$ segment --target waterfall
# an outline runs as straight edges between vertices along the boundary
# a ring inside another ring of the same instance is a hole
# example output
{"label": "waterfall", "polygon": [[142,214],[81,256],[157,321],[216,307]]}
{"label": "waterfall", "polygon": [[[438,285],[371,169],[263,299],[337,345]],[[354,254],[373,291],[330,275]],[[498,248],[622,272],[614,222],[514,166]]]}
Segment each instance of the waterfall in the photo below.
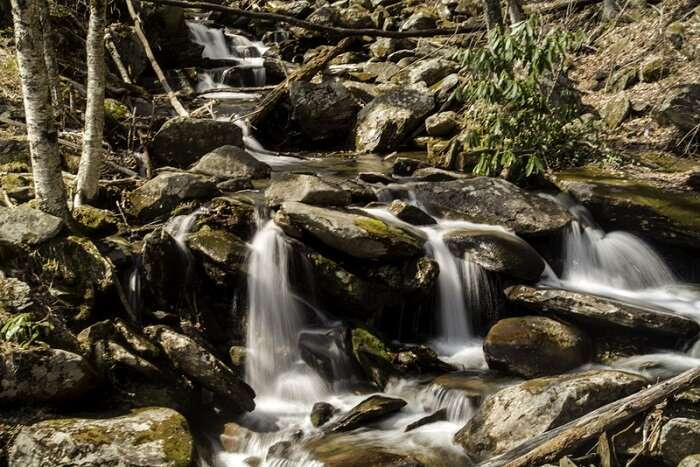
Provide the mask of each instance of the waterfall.
{"label": "waterfall", "polygon": [[249,306],[247,338],[247,346],[249,354],[246,366],[246,380],[253,387],[260,397],[280,398],[291,401],[315,402],[322,399],[326,385],[301,360],[298,348],[298,337],[303,328],[303,311],[291,288],[289,277],[290,247],[281,229],[272,221],[268,221],[256,234],[250,246],[248,265],[248,284]]}
{"label": "waterfall", "polygon": [[222,68],[200,73],[197,91],[202,92],[212,89],[230,86],[234,87],[257,86],[264,86],[267,81],[264,59],[263,57],[268,48],[260,42],[254,42],[241,35],[227,34],[222,28],[213,28],[197,22],[186,22],[194,41],[205,48],[201,56],[214,60],[231,62],[234,66]]}

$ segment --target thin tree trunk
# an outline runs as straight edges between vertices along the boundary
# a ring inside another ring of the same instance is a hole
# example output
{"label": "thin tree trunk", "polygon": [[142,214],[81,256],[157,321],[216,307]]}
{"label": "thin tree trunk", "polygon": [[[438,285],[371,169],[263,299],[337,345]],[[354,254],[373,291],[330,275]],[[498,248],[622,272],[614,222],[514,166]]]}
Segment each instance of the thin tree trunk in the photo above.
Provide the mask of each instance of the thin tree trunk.
{"label": "thin tree trunk", "polygon": [[87,51],[87,92],[82,154],[79,167],[74,205],[78,206],[84,202],[91,202],[97,194],[103,155],[102,147],[104,130],[105,69],[105,50],[104,43],[106,8],[106,0],[90,0],[90,17],[86,43]]}
{"label": "thin tree trunk", "polygon": [[111,34],[107,33],[105,37],[105,46],[111,57],[123,81],[128,84],[134,84],[129,74],[128,70],[123,61],[116,46],[113,41]]}
{"label": "thin tree trunk", "polygon": [[40,12],[40,16],[39,20],[43,37],[44,57],[46,65],[51,95],[51,99],[55,115],[58,116],[62,114],[62,102],[60,93],[58,67],[56,56],[56,50],[54,43],[53,31],[50,20],[50,12],[49,5],[47,0],[37,0]]}
{"label": "thin tree trunk", "polygon": [[488,31],[491,31],[495,29],[502,29],[503,25],[503,19],[501,7],[500,0],[484,0],[484,16]]}
{"label": "thin tree trunk", "polygon": [[60,156],[58,149],[58,137],[51,105],[50,91],[44,53],[44,41],[40,23],[40,4],[34,0],[11,0],[19,72],[21,80],[29,144],[36,198],[42,210],[62,218],[70,223],[72,219],[67,205],[65,187],[62,177]]}
{"label": "thin tree trunk", "polygon": [[525,14],[521,5],[520,0],[507,0],[508,12],[511,24],[515,24],[525,20]]}

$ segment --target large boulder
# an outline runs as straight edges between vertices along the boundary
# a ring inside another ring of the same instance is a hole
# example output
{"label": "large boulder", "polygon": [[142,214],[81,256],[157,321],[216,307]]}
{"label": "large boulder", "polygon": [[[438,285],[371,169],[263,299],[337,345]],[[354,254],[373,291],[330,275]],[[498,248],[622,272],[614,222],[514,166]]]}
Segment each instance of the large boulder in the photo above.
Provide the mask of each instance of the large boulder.
{"label": "large boulder", "polygon": [[381,420],[399,411],[406,405],[406,401],[401,399],[375,395],[363,401],[354,407],[346,414],[341,417],[329,426],[329,430],[333,432],[343,432],[353,430]]}
{"label": "large boulder", "polygon": [[8,350],[0,353],[0,403],[55,403],[70,400],[78,400],[95,387],[97,380],[96,375],[89,365],[81,356],[61,350],[53,349],[29,349],[25,350]]}
{"label": "large boulder", "polygon": [[189,170],[192,172],[222,178],[247,178],[258,179],[270,177],[271,170],[270,166],[260,161],[243,149],[236,146],[227,145],[220,147],[205,155]]}
{"label": "large boulder", "polygon": [[601,297],[588,294],[557,289],[541,289],[522,285],[508,288],[507,295],[509,303],[536,313],[555,315],[563,319],[575,321],[583,325],[590,325],[607,329],[613,328],[630,330],[635,332],[653,336],[689,338],[698,334],[700,326],[694,321],[676,314],[633,305]]}
{"label": "large boulder", "polygon": [[59,233],[63,226],[63,221],[59,218],[35,209],[24,206],[19,206],[12,208],[0,207],[0,243],[5,243],[17,246],[31,246],[39,244],[48,240],[54,237]]}
{"label": "large boulder", "polygon": [[205,227],[187,237],[186,242],[191,251],[201,260],[206,274],[217,283],[223,286],[230,284],[230,279],[237,276],[243,277],[246,270],[246,261],[248,254],[248,245],[238,237],[226,231]]}
{"label": "large boulder", "polygon": [[675,126],[684,133],[692,132],[700,123],[700,83],[691,83],[693,84],[680,85],[671,89],[663,99],[656,114],[657,120],[662,124]]}
{"label": "large boulder", "polygon": [[397,89],[386,93],[374,99],[362,109],[358,116],[355,134],[355,146],[357,151],[364,152],[389,152],[397,149],[424,120],[427,115],[433,110],[435,103],[433,95],[429,93],[412,89]]}
{"label": "large boulder", "polygon": [[488,270],[500,273],[528,282],[537,282],[545,269],[545,262],[537,252],[526,242],[514,235],[497,230],[460,229],[451,231],[444,236],[444,241],[453,253],[458,257],[464,256]]}
{"label": "large boulder", "polygon": [[684,418],[673,418],[666,423],[661,430],[660,442],[660,449],[665,463],[670,466],[676,466],[685,458],[691,455],[700,453],[700,420]]}
{"label": "large boulder", "polygon": [[511,183],[499,178],[481,177],[434,183],[417,183],[407,187],[415,192],[417,200],[433,211],[453,220],[464,220],[475,223],[499,225],[513,230],[516,234],[531,237],[559,232],[571,222],[571,215],[554,201],[523,190]]}
{"label": "large boulder", "polygon": [[182,168],[186,168],[195,162],[202,156],[222,146],[230,145],[243,147],[243,134],[240,127],[231,122],[208,119],[195,119],[187,117],[175,117],[164,124],[155,136],[150,146],[152,156],[158,163]]}
{"label": "large boulder", "polygon": [[300,127],[304,135],[312,141],[323,141],[330,140],[342,142],[348,135],[355,123],[356,116],[360,106],[351,93],[341,84],[332,81],[318,84],[305,82],[295,82],[290,87],[289,94],[292,107],[292,118]]}
{"label": "large boulder", "polygon": [[314,175],[298,174],[284,174],[274,178],[272,182],[265,192],[265,198],[269,207],[278,207],[283,203],[289,201],[321,206],[347,206],[351,201],[351,193],[338,185],[324,180]]}
{"label": "large boulder", "polygon": [[384,259],[416,256],[421,252],[424,241],[417,233],[372,217],[351,212],[326,209],[295,202],[283,203],[274,220],[288,235],[299,238],[306,233],[329,247],[356,258],[373,259]]}
{"label": "large boulder", "polygon": [[424,82],[427,86],[431,86],[437,83],[444,78],[456,71],[457,67],[455,63],[441,58],[434,58],[419,62],[409,70],[409,80],[413,83]]}
{"label": "large boulder", "polygon": [[165,408],[149,408],[135,411],[123,416],[107,419],[63,419],[47,420],[22,429],[15,440],[9,452],[9,467],[71,466],[108,465],[167,467],[189,467],[194,461],[194,444],[186,419],[175,411]]}
{"label": "large boulder", "polygon": [[130,213],[134,216],[148,221],[159,216],[168,214],[182,202],[211,197],[216,193],[216,187],[212,182],[203,177],[187,173],[177,173],[163,173],[148,181],[143,185],[130,193],[128,197],[131,205]]}
{"label": "large boulder", "polygon": [[527,378],[531,378],[559,374],[576,368],[586,363],[591,353],[591,346],[588,337],[577,328],[546,317],[536,316],[528,316],[503,319],[495,324],[490,330],[484,342],[484,354],[490,368],[504,371]]}
{"label": "large boulder", "polygon": [[394,200],[387,209],[399,219],[410,224],[418,226],[431,225],[437,224],[436,220],[420,208],[401,200]]}
{"label": "large boulder", "polygon": [[700,199],[695,192],[662,187],[649,183],[637,178],[632,182],[628,176],[621,176],[584,168],[571,170],[554,174],[552,178],[555,184],[563,191],[568,191],[582,204],[591,211],[592,215],[607,229],[627,231],[648,239],[669,245],[696,250],[700,250],[700,218],[697,214],[700,210]]}
{"label": "large boulder", "polygon": [[627,396],[638,391],[644,387],[647,382],[642,378],[632,374],[616,371],[591,371],[552,377],[539,378],[505,388],[486,398],[476,415],[455,435],[454,439],[474,461],[480,461],[509,450],[534,437],[586,414],[604,405]]}
{"label": "large boulder", "polygon": [[215,394],[222,397],[243,411],[252,411],[255,407],[254,399],[255,393],[247,384],[238,378],[228,366],[195,341],[164,326],[150,326],[143,331],[160,346],[174,367],[179,370],[186,376]]}

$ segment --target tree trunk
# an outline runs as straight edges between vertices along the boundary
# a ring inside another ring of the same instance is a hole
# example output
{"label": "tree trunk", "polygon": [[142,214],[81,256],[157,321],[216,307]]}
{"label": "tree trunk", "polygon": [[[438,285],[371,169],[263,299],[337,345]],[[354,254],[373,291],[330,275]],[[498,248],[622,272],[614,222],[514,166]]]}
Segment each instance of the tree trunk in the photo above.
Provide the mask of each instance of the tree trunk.
{"label": "tree trunk", "polygon": [[511,24],[515,24],[525,20],[525,16],[520,0],[508,0],[507,3],[508,8],[508,12]]}
{"label": "tree trunk", "polygon": [[103,155],[102,147],[104,127],[105,71],[105,50],[104,43],[106,8],[106,0],[90,0],[90,16],[86,43],[87,51],[87,65],[88,69],[85,120],[82,155],[80,160],[74,204],[78,206],[84,202],[91,202],[97,194]]}
{"label": "tree trunk", "polygon": [[50,10],[47,0],[38,0],[38,5],[40,13],[40,18],[39,18],[41,29],[43,36],[44,56],[47,70],[51,96],[51,100],[53,105],[55,116],[62,115],[62,104],[59,85],[59,79],[58,66],[56,56],[56,49],[54,45],[54,41],[53,32],[50,20]]}
{"label": "tree trunk", "polygon": [[12,0],[12,12],[19,70],[22,88],[36,197],[41,209],[70,222],[71,216],[67,206],[65,186],[62,177],[60,156],[58,149],[58,137],[51,105],[50,91],[44,53],[44,42],[40,22],[40,4],[34,0]]}
{"label": "tree trunk", "polygon": [[501,7],[500,0],[484,0],[484,15],[487,28],[489,32],[495,29],[502,29],[503,25],[503,19]]}

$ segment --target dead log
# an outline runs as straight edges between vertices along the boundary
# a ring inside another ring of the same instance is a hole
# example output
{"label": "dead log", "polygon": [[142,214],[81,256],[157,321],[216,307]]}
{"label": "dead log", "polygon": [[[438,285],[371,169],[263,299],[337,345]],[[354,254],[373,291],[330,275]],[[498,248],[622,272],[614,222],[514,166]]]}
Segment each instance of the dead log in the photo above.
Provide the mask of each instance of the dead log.
{"label": "dead log", "polygon": [[292,74],[288,79],[276,86],[274,90],[267,94],[250,117],[250,124],[254,127],[264,119],[269,113],[286,94],[291,83],[299,81],[310,81],[319,71],[323,70],[332,59],[349,49],[355,38],[344,38],[335,47],[325,50],[312,59],[306,64]]}
{"label": "dead log", "polygon": [[139,15],[135,9],[132,0],[126,0],[127,7],[130,15],[134,23],[136,35],[144,48],[147,57],[161,85],[166,93],[171,104],[178,115],[187,117],[190,115],[179,100],[167,81],[164,73],[157,61],[143,29],[143,25]]}
{"label": "dead log", "polygon": [[477,467],[525,467],[536,466],[551,462],[568,454],[585,443],[610,430],[633,417],[652,408],[657,404],[675,394],[700,383],[700,367],[691,369],[673,378],[606,405],[586,415],[540,435],[503,454],[481,463]]}

